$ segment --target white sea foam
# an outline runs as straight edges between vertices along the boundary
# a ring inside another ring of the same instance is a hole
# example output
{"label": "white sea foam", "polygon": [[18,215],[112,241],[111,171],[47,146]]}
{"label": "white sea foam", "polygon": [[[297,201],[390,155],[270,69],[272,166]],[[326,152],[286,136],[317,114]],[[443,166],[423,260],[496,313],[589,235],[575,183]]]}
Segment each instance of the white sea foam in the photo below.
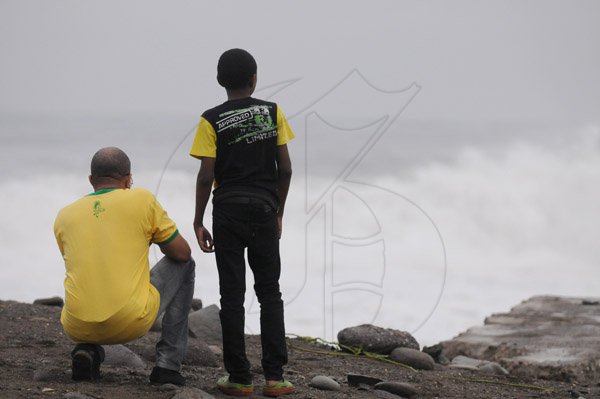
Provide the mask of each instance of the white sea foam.
{"label": "white sea foam", "polygon": [[[458,151],[450,162],[430,161],[401,176],[392,173],[364,178],[359,175],[334,183],[317,207],[307,211],[304,178],[297,168],[286,212],[282,250],[282,290],[285,298],[287,331],[333,339],[340,328],[365,322],[413,331],[421,343],[430,344],[445,339],[473,325],[480,324],[486,315],[503,310],[534,294],[599,296],[600,288],[600,248],[596,241],[600,234],[600,154],[597,131],[590,129],[560,147],[521,142],[508,143],[501,152],[480,147]],[[56,210],[89,191],[84,175],[66,174],[48,167],[44,176],[33,174],[15,179],[6,176],[0,182],[0,204],[4,213],[0,233],[0,298],[30,301],[38,297],[62,294],[63,265],[51,231]],[[157,196],[188,240],[193,241],[194,170],[196,163],[188,168],[167,167]],[[218,303],[218,280],[213,256],[202,253],[193,245],[197,264],[196,295],[208,303]],[[259,332],[258,305],[250,291],[247,296],[247,331]],[[154,189],[160,169],[136,172],[136,185]],[[308,185],[329,186],[317,176],[310,176]],[[152,261],[159,254],[153,250]],[[250,272],[248,286],[253,286]]]}

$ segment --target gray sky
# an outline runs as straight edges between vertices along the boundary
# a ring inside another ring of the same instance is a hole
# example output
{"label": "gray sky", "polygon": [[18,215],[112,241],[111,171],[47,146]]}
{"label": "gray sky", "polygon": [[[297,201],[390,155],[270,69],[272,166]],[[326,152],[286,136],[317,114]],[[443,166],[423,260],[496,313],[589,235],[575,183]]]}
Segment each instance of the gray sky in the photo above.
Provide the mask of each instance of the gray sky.
{"label": "gray sky", "polygon": [[423,87],[416,100],[405,112],[410,117],[467,120],[566,120],[598,125],[600,106],[600,1],[465,1],[439,2],[373,1],[307,1],[299,2],[263,1],[245,2],[159,1],[1,0],[0,5],[0,114],[22,113],[143,115],[148,114],[195,115],[225,97],[215,81],[217,58],[225,48],[242,47],[253,53],[259,64],[259,84],[268,85],[294,78],[303,79],[281,93],[277,99],[285,103],[284,110],[299,109],[354,69],[358,69],[374,85],[386,91],[405,87],[414,81]]}

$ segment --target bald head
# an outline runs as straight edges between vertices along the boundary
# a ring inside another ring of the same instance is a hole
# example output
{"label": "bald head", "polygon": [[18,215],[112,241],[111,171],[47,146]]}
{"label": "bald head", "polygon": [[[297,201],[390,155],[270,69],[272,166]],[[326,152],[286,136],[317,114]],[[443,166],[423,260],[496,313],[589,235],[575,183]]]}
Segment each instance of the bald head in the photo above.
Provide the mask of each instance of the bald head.
{"label": "bald head", "polygon": [[130,174],[131,166],[128,156],[120,149],[116,147],[108,147],[98,150],[93,157],[91,163],[91,176],[95,178],[109,177],[116,179],[120,179],[129,175]]}

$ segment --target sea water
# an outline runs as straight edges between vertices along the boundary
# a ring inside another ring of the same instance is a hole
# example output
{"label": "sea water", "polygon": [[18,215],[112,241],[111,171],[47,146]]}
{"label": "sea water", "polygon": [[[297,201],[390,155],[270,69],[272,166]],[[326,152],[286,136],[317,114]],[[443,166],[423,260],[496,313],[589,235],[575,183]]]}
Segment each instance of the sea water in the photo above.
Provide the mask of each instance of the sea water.
{"label": "sea water", "polygon": [[[289,119],[298,136],[289,145],[295,171],[286,207],[281,245],[282,267],[281,286],[285,303],[286,330],[290,333],[334,339],[340,328],[365,323],[411,331],[422,345],[448,339],[471,326],[481,324],[487,314],[504,311],[532,295],[600,296],[600,212],[600,136],[597,127],[574,124],[479,123],[377,118],[331,122],[320,114],[305,114]],[[24,115],[1,118],[0,126],[1,154],[0,195],[0,298],[29,302],[40,297],[63,295],[64,266],[53,236],[53,220],[61,207],[92,191],[87,179],[90,158],[100,146],[118,145],[130,155],[135,186],[153,191],[191,245],[197,265],[195,295],[206,304],[219,303],[218,278],[213,254],[203,254],[195,242],[193,231],[195,177],[200,163],[188,155],[198,117],[131,116],[123,117],[107,116],[47,117]],[[252,291],[252,274],[248,272],[246,307],[247,333],[259,333],[259,306]],[[154,246],[151,252],[152,264],[161,256]],[[204,223],[211,225],[210,206]]]}

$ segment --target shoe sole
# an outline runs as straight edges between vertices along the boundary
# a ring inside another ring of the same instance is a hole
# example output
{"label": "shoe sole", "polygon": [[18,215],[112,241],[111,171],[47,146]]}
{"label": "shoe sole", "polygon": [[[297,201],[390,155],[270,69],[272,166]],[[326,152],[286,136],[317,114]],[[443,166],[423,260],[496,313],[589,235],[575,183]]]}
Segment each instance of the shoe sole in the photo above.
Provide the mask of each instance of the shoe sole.
{"label": "shoe sole", "polygon": [[274,390],[263,389],[263,395],[271,397],[276,397],[282,395],[290,394],[295,392],[295,388],[293,387],[285,387],[287,388],[283,388]]}
{"label": "shoe sole", "polygon": [[78,351],[73,355],[72,362],[72,379],[76,381],[88,381],[93,379],[93,361],[92,357],[88,352],[84,351]]}
{"label": "shoe sole", "polygon": [[220,391],[225,394],[233,396],[251,396],[254,392],[254,390],[247,389],[247,390],[243,389],[233,388],[229,388],[221,386],[217,386]]}

